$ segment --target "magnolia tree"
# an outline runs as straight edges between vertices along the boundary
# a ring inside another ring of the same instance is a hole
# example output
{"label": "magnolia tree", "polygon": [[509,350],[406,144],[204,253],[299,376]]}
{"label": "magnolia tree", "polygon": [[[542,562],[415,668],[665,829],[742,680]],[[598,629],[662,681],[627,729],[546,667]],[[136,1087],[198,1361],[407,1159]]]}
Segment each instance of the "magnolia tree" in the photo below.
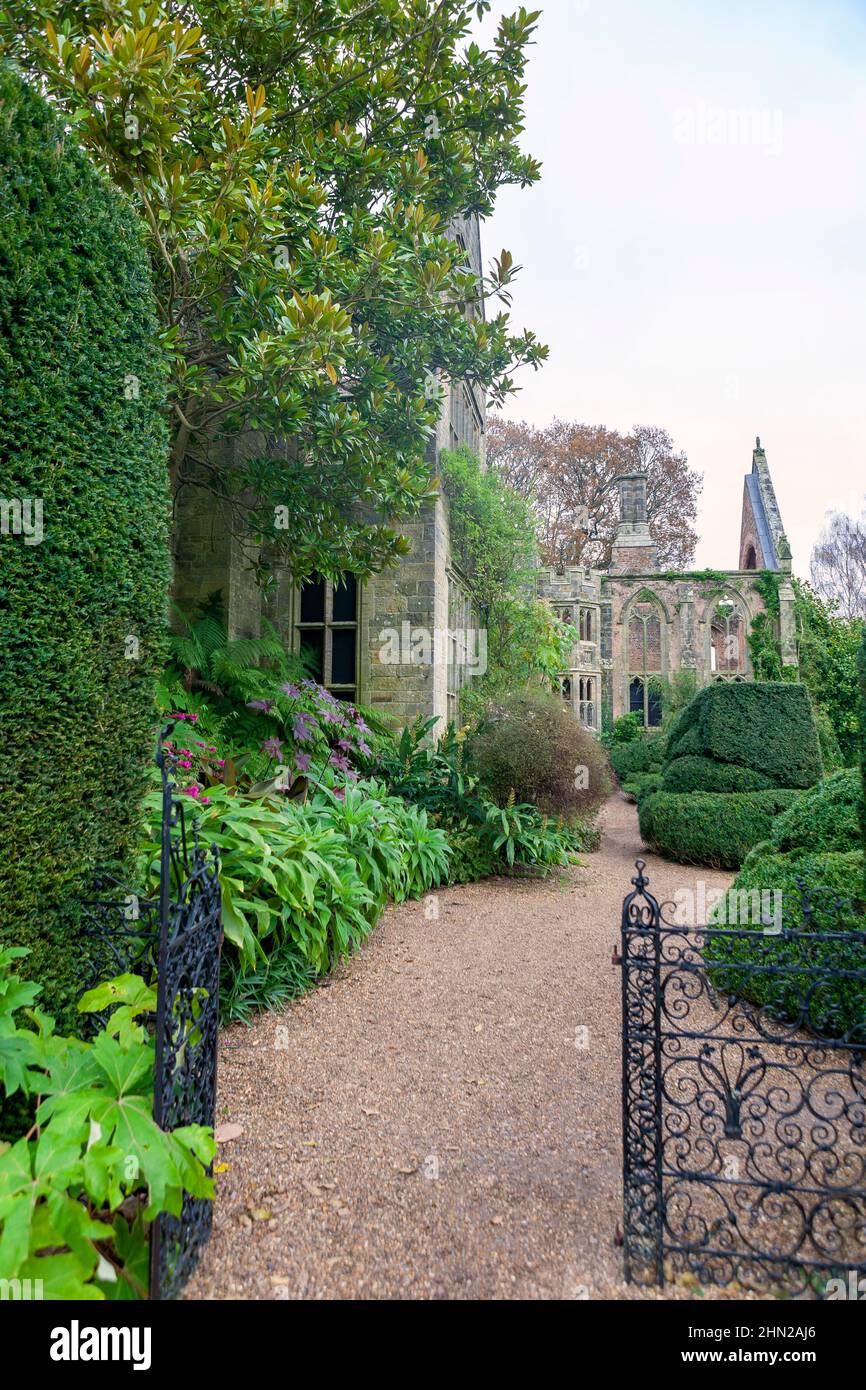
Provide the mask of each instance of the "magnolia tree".
{"label": "magnolia tree", "polygon": [[[540,166],[520,151],[526,49],[538,15],[523,10],[501,19],[489,48],[471,40],[471,29],[491,5],[463,0],[200,0],[196,5],[159,0],[145,7],[117,0],[7,0],[0,13],[0,45],[59,107],[92,158],[131,198],[141,217],[154,271],[164,345],[170,365],[172,487],[204,486],[226,502],[239,530],[269,542],[261,580],[275,563],[306,573],[369,572],[406,552],[399,526],[430,494],[425,454],[443,376],[481,384],[494,404],[507,397],[518,364],[538,365],[547,354],[531,332],[510,333],[508,285],[517,268],[504,250],[481,280],[469,271],[465,253],[446,230],[458,214],[489,214],[498,188],[535,182]],[[483,300],[499,301],[485,318]],[[242,436],[243,450],[223,447]]]}

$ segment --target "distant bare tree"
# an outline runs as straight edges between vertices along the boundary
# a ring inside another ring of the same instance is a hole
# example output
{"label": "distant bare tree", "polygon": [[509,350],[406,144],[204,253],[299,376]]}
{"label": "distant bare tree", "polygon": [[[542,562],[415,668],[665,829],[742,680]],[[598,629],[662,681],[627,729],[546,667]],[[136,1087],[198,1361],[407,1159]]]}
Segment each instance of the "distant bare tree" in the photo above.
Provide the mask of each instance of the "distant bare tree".
{"label": "distant bare tree", "polygon": [[840,511],[832,514],[813,549],[811,559],[811,583],[818,594],[844,618],[866,617],[866,509],[858,519]]}
{"label": "distant bare tree", "polygon": [[531,500],[539,516],[544,560],[553,565],[585,564],[605,569],[610,563],[619,517],[618,474],[640,468],[647,472],[647,515],[657,546],[660,566],[674,568],[686,566],[693,556],[697,539],[694,523],[701,476],[689,468],[686,455],[676,450],[667,431],[653,426],[636,426],[629,436],[604,427],[557,420],[540,431],[523,422],[517,424],[494,417],[489,422],[487,459],[523,497]]}

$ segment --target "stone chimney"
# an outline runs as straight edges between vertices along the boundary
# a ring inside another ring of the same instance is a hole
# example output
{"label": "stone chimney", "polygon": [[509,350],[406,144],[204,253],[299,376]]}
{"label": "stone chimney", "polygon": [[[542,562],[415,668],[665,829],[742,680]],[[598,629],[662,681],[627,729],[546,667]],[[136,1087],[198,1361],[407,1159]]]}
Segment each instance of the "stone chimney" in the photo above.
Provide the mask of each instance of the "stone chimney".
{"label": "stone chimney", "polygon": [[611,571],[623,573],[648,573],[657,569],[657,551],[650,532],[647,517],[646,472],[637,471],[620,476],[617,480],[620,496],[620,519],[617,533],[613,546]]}

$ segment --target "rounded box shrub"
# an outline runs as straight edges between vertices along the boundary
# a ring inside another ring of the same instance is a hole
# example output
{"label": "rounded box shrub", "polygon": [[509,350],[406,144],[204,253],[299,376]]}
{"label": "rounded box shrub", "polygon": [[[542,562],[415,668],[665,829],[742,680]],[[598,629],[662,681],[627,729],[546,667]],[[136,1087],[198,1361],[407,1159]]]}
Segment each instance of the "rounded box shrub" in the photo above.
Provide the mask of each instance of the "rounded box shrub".
{"label": "rounded box shrub", "polygon": [[674,793],[662,790],[638,802],[640,831],[647,845],[658,853],[682,863],[690,863],[722,868],[735,868],[740,866],[752,848],[769,837],[774,817],[791,805],[800,793],[793,789],[775,789],[745,793]]}
{"label": "rounded box shrub", "polygon": [[[703,950],[714,986],[725,994],[745,999],[765,1009],[769,1017],[799,1024],[825,1036],[866,1043],[866,922],[860,888],[864,874],[864,853],[860,850],[817,852],[798,850],[780,854],[772,844],[760,844],[747,856],[729,892],[770,904],[773,932],[768,934],[757,925],[745,935],[709,935]],[[774,930],[778,926],[784,932],[807,928],[807,936],[786,937]],[[842,941],[833,933],[856,933],[863,941]],[[727,925],[717,908],[717,925]],[[813,939],[827,933],[826,945]],[[839,976],[848,970],[849,978]]]}
{"label": "rounded box shrub", "polygon": [[771,789],[774,785],[771,779],[762,774],[735,764],[718,763],[711,759],[697,755],[677,757],[665,765],[663,776],[664,789],[673,792],[705,791],[712,792],[745,792]]}
{"label": "rounded box shrub", "polygon": [[489,704],[477,733],[470,739],[469,752],[483,786],[498,804],[505,805],[511,796],[516,802],[534,804],[544,813],[569,819],[589,817],[600,805],[612,789],[607,757],[601,745],[560,699],[542,690],[516,692]]}
{"label": "rounded box shrub", "polygon": [[633,741],[613,745],[610,750],[610,763],[620,783],[630,782],[637,775],[661,770],[664,761],[666,741],[661,733],[642,733],[640,737]]}
{"label": "rounded box shrub", "polygon": [[863,793],[860,772],[856,769],[844,769],[823,780],[803,793],[774,823],[770,838],[775,848],[782,853],[797,849],[814,852],[839,851],[844,852],[859,849],[861,845],[861,817]]}
{"label": "rounded box shrub", "polygon": [[147,258],[138,220],[124,198],[101,179],[43,99],[6,65],[0,68],[0,496],[5,513],[24,506],[42,534],[0,533],[0,737],[4,760],[4,831],[0,845],[1,941],[31,948],[27,971],[43,985],[43,1001],[65,1031],[81,1022],[74,1005],[88,977],[78,934],[80,903],[103,872],[124,879],[137,828],[140,800],[154,736],[153,675],[162,663],[168,579],[167,431],[164,420],[165,378]]}

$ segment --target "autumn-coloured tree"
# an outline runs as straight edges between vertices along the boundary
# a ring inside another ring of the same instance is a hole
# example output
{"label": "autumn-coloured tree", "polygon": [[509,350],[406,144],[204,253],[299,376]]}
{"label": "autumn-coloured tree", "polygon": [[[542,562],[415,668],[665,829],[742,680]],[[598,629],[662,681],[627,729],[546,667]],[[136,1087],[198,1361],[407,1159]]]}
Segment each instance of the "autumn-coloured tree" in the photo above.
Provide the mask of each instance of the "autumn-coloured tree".
{"label": "autumn-coloured tree", "polygon": [[609,565],[619,518],[618,475],[639,468],[647,473],[647,511],[662,568],[683,568],[693,557],[697,536],[694,526],[702,477],[689,467],[685,454],[675,449],[670,435],[660,427],[637,425],[628,436],[611,429],[555,419],[544,430],[494,417],[490,418],[486,458],[522,496],[532,501],[539,518],[539,537],[545,562],[556,565],[582,564],[605,569]]}

